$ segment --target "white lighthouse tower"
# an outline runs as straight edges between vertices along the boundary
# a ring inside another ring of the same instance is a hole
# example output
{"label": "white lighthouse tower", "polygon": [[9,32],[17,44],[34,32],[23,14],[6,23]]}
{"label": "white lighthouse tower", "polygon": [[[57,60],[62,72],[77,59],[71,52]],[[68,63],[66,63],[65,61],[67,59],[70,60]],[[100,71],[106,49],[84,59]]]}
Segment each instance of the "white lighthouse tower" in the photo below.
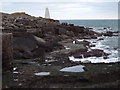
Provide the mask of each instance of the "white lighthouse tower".
{"label": "white lighthouse tower", "polygon": [[49,9],[47,8],[46,7],[45,14],[45,18],[51,19],[50,18]]}

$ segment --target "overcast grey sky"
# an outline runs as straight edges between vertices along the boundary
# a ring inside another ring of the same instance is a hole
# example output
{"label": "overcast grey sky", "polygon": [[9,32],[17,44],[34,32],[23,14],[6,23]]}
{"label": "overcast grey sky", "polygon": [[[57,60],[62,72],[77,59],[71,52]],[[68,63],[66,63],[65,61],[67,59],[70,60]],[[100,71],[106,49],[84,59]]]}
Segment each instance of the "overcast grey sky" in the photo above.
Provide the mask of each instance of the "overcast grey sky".
{"label": "overcast grey sky", "polygon": [[45,13],[45,8],[48,7],[49,9],[51,18],[56,19],[117,19],[118,17],[118,0],[102,0],[98,1],[92,0],[85,0],[84,2],[80,0],[49,0],[35,0],[34,2],[30,0],[24,0],[24,1],[22,0],[18,2],[17,2],[14,0],[5,0],[1,3],[2,7],[2,12],[10,13],[19,12],[25,12],[31,15],[36,16],[40,16],[44,17]]}

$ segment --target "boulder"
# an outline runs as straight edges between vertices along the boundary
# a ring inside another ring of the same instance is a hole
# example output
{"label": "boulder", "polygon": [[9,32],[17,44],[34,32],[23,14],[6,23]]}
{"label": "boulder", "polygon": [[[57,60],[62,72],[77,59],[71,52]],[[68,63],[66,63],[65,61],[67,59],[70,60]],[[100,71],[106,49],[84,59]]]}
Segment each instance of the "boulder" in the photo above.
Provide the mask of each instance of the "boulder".
{"label": "boulder", "polygon": [[33,39],[35,38],[29,37],[14,37],[14,43],[13,41],[14,48],[13,46],[14,50],[25,51],[30,51],[34,50],[37,46],[37,42]]}
{"label": "boulder", "polygon": [[14,37],[14,48],[15,50],[24,51],[31,51],[37,48],[38,46],[43,47],[47,47],[48,46],[46,42],[46,41],[41,38],[38,37],[34,35],[29,35],[31,36],[24,36]]}
{"label": "boulder", "polygon": [[39,55],[43,56],[40,54],[44,54],[44,52],[39,49],[39,47],[45,50],[47,46],[48,47],[50,46],[46,43],[47,42],[43,40],[43,39],[36,36],[30,35],[32,36],[25,36],[15,37],[14,40],[14,58],[17,59],[23,58],[28,59],[35,57],[39,57]]}
{"label": "boulder", "polygon": [[30,51],[24,51],[23,54],[23,58],[28,59],[33,58],[33,53]]}
{"label": "boulder", "polygon": [[85,46],[89,46],[90,42],[86,41],[87,40],[79,41],[76,40],[75,43],[78,44],[83,44]]}
{"label": "boulder", "polygon": [[113,32],[107,31],[107,32],[102,35],[106,36],[113,36]]}
{"label": "boulder", "polygon": [[100,57],[104,55],[104,51],[102,50],[96,49],[92,49],[91,51],[84,53],[84,57],[86,58],[87,57],[91,57],[95,56],[96,57]]}
{"label": "boulder", "polygon": [[34,57],[42,57],[43,58],[45,54],[45,49],[41,48],[36,48],[36,49],[32,51]]}
{"label": "boulder", "polygon": [[102,56],[106,57],[110,54],[105,53],[103,50],[96,49],[92,49],[92,50],[88,52],[84,51],[79,51],[73,54],[74,57],[77,58],[82,58],[82,54],[84,57],[84,58],[91,57],[102,57]]}
{"label": "boulder", "polygon": [[13,58],[16,59],[21,59],[23,57],[23,53],[19,52],[21,51],[15,50],[13,52]]}
{"label": "boulder", "polygon": [[76,53],[72,55],[76,58],[82,58],[82,57],[81,53]]}

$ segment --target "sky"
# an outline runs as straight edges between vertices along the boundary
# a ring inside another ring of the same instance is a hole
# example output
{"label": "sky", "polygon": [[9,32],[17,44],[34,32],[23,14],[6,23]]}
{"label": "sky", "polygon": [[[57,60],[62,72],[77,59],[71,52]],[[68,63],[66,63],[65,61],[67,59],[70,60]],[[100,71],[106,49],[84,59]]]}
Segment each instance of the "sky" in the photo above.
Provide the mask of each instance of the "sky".
{"label": "sky", "polygon": [[49,7],[50,17],[53,19],[63,20],[70,19],[117,19],[118,17],[118,1],[120,0],[16,0],[2,0],[0,4],[1,9],[0,11],[7,13],[21,12],[25,12],[33,16],[39,16],[44,17],[45,15],[45,8]]}

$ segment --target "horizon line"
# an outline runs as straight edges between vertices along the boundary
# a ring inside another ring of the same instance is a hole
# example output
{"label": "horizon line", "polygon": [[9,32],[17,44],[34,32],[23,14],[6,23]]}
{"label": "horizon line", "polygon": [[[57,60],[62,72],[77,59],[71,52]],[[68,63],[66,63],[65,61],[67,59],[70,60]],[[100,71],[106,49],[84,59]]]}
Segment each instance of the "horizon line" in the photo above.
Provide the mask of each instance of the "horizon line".
{"label": "horizon line", "polygon": [[[60,20],[118,20],[120,18],[91,18],[93,19],[87,18],[83,18],[79,19],[81,18],[76,19],[70,18],[72,19],[68,18],[70,19],[61,19],[55,18],[51,18],[49,19]],[[11,12],[13,13],[8,12],[0,11],[2,13],[10,14],[17,13],[23,13],[27,14],[31,16],[38,17],[40,17],[45,18],[41,16],[30,15],[32,14],[22,11],[24,12],[20,11],[22,12],[17,11],[19,12]]]}
{"label": "horizon line", "polygon": [[59,20],[118,20],[120,18],[106,18],[102,19],[96,18],[98,19],[94,18],[96,19],[56,19]]}

